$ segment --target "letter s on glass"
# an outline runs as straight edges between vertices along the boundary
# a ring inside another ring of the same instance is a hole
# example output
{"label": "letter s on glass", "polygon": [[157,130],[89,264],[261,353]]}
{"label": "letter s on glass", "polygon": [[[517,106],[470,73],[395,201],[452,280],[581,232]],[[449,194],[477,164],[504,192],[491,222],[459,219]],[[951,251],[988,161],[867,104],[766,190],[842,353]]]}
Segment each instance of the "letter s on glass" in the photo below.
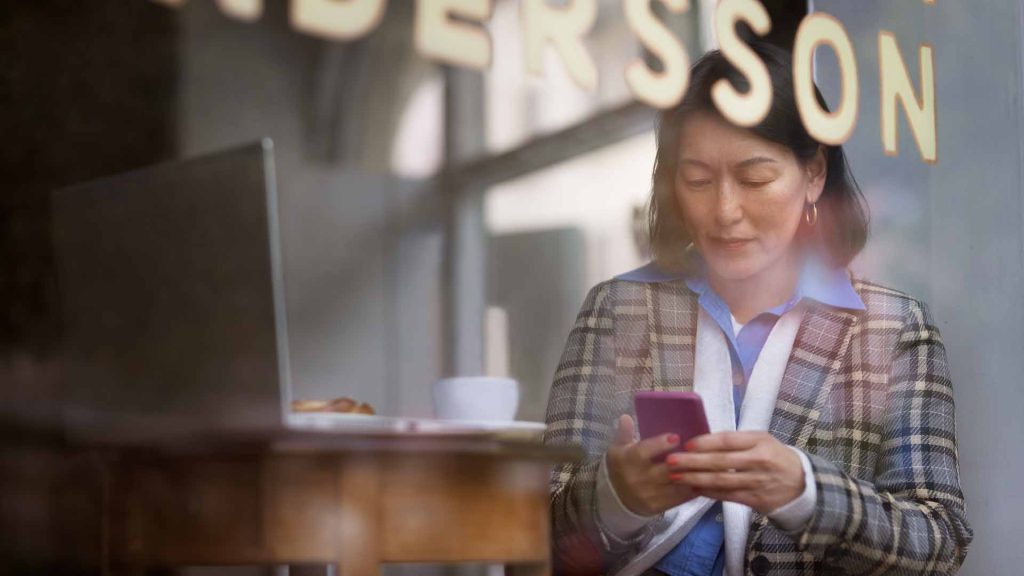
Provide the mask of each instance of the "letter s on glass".
{"label": "letter s on glass", "polygon": [[[662,72],[652,71],[640,57],[629,65],[626,70],[626,81],[633,95],[641,102],[659,108],[669,108],[677,104],[684,94],[688,84],[690,61],[689,56],[683,44],[672,34],[671,30],[656,18],[651,5],[654,0],[625,0],[624,6],[626,18],[630,28],[645,47],[662,62]],[[690,6],[689,0],[660,0],[673,13],[680,14],[689,10]]]}
{"label": "letter s on glass", "polygon": [[716,9],[714,19],[716,32],[721,50],[726,59],[748,79],[750,89],[741,94],[727,79],[721,78],[713,84],[711,94],[715,105],[725,118],[742,127],[755,126],[766,117],[771,107],[772,99],[771,80],[766,67],[753,50],[740,39],[736,31],[736,23],[743,21],[750,25],[754,32],[762,36],[771,31],[771,21],[769,15],[761,3],[755,0],[721,0]]}

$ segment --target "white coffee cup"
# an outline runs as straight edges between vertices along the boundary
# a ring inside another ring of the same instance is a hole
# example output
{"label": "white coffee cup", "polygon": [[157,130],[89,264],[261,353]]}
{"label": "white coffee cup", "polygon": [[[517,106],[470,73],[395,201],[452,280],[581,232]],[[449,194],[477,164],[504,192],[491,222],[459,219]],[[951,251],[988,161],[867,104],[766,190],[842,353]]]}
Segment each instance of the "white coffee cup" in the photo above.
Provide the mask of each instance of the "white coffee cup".
{"label": "white coffee cup", "polygon": [[433,400],[436,418],[444,420],[505,421],[514,421],[519,399],[518,385],[515,379],[491,377],[453,377],[439,380],[433,385]]}

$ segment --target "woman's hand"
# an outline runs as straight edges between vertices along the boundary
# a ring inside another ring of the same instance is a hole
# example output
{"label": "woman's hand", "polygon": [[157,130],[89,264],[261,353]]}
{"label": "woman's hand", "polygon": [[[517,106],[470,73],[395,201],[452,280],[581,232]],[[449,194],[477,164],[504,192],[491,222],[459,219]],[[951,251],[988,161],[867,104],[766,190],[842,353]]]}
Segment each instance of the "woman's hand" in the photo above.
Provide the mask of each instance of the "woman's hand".
{"label": "woman's hand", "polygon": [[677,447],[679,442],[678,436],[670,434],[655,437],[640,441],[634,441],[634,421],[629,415],[623,415],[619,418],[615,441],[608,449],[606,463],[613,488],[621,501],[633,513],[644,516],[656,515],[694,498],[696,494],[687,486],[670,483],[668,466],[664,463],[656,463],[652,459],[656,456]]}
{"label": "woman's hand", "polygon": [[799,456],[769,433],[748,431],[731,431],[702,435],[691,440],[685,445],[687,452],[672,453],[667,460],[671,480],[675,485],[688,488],[701,496],[744,504],[761,513],[766,514],[792,501],[803,493],[805,486],[803,466]]}

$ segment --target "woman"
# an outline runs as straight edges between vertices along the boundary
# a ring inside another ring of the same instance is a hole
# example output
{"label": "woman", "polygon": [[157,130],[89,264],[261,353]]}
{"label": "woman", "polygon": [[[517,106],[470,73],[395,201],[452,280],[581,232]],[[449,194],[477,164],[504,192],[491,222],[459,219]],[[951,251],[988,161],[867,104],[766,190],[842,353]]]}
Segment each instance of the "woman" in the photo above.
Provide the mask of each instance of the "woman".
{"label": "woman", "polygon": [[[943,344],[925,305],[911,296],[850,275],[846,268],[867,241],[867,216],[841,147],[821,145],[806,133],[795,106],[789,54],[757,43],[752,47],[770,71],[774,94],[772,109],[760,126],[738,129],[717,114],[710,95],[712,84],[723,78],[744,90],[747,82],[717,51],[705,55],[692,69],[690,88],[678,106],[661,114],[650,218],[654,263],[593,287],[572,330],[549,397],[547,443],[582,445],[587,457],[556,469],[551,493],[556,567],[570,573],[701,575],[778,574],[953,574],[961,565],[972,537],[959,484],[952,391]],[[631,393],[649,389],[699,392],[713,432],[682,445],[671,434],[636,441]],[[665,463],[654,463],[651,456],[671,451]]]}

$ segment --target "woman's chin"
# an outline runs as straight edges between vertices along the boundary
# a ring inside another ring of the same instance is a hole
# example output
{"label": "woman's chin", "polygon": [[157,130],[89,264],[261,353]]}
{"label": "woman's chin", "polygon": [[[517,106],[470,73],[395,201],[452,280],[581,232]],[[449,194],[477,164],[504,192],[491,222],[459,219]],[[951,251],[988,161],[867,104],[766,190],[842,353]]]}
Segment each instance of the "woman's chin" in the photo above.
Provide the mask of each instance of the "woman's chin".
{"label": "woman's chin", "polygon": [[724,281],[733,282],[747,280],[757,275],[761,268],[755,262],[750,259],[729,259],[725,261],[709,262],[709,267],[713,272],[715,276]]}

